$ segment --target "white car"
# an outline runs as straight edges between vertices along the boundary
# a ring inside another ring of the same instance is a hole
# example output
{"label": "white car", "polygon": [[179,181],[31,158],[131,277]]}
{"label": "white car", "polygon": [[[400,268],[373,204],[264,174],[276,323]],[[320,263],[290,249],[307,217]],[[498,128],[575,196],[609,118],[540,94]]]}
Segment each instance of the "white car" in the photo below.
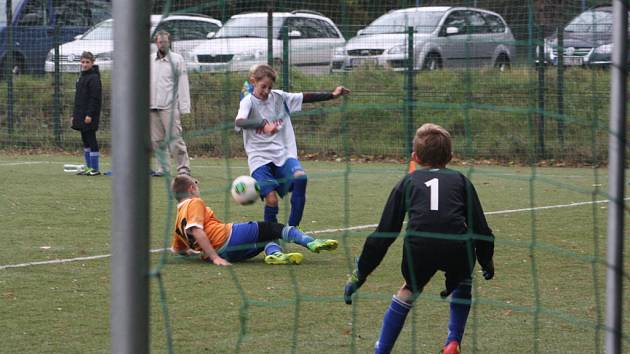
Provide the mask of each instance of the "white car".
{"label": "white car", "polygon": [[408,65],[408,43],[409,39],[408,28],[413,27],[413,69],[435,70],[445,67],[456,67],[492,65],[501,70],[507,69],[514,60],[515,55],[514,38],[510,29],[501,16],[493,12],[476,8],[458,7],[428,6],[410,8],[391,11],[378,18],[347,42],[345,46],[336,48],[331,63],[332,71],[345,71],[364,66],[374,66],[397,70],[406,70]]}
{"label": "white car", "polygon": [[[82,35],[77,36],[75,40],[64,44],[59,47],[59,63],[61,72],[80,72],[80,56],[83,51],[90,51],[96,56],[95,64],[99,66],[99,70],[104,71],[111,70],[113,66],[113,52],[114,48],[113,35],[113,19],[108,19],[98,24]],[[172,15],[162,20],[162,15],[151,15],[151,27],[150,31],[153,35],[157,30],[165,30],[171,33],[172,47],[174,51],[182,54],[185,58],[189,56],[187,53],[198,44],[200,39],[204,40],[218,30],[221,26],[221,21],[202,15]],[[54,47],[48,54],[45,63],[45,72],[55,72]],[[155,44],[151,43],[151,52],[156,52]]]}
{"label": "white car", "polygon": [[[267,34],[267,24],[268,16],[266,12],[252,13],[233,15],[215,35],[192,50],[191,59],[188,63],[189,71],[217,72],[230,71],[248,71],[252,65],[267,62],[268,43]],[[272,53],[274,62],[279,63],[283,61],[283,40],[282,29],[287,27],[289,46],[289,64],[298,67],[322,67],[329,68],[332,52],[334,48],[344,44],[345,40],[336,25],[328,18],[316,12],[303,10],[305,11],[281,12],[273,13]]]}

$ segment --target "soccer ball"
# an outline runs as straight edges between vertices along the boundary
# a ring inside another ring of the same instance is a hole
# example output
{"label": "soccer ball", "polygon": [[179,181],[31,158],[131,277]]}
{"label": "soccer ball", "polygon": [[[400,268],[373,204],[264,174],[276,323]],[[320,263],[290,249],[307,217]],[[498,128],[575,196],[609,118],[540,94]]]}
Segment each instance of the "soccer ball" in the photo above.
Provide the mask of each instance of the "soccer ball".
{"label": "soccer ball", "polygon": [[256,180],[250,176],[244,175],[236,178],[233,182],[231,188],[231,193],[233,198],[238,204],[242,205],[246,205],[251,204],[255,202],[259,196],[260,189],[258,184]]}

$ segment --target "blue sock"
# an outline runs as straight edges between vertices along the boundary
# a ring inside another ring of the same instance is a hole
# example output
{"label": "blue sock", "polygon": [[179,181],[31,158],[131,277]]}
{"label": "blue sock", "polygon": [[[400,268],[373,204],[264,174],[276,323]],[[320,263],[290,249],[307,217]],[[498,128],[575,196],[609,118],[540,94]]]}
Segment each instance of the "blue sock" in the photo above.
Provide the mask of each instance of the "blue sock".
{"label": "blue sock", "polygon": [[282,252],[282,248],[277,244],[274,242],[270,242],[265,245],[264,250],[265,255],[267,256],[277,252]]}
{"label": "blue sock", "polygon": [[285,226],[282,231],[282,239],[288,242],[292,242],[306,247],[308,243],[313,241],[314,238],[305,234],[295,227],[291,226]]}
{"label": "blue sock", "polygon": [[90,167],[95,170],[98,171],[99,171],[99,158],[100,154],[97,150],[96,152],[91,152],[89,153],[90,163]]}
{"label": "blue sock", "polygon": [[291,198],[291,210],[288,225],[293,226],[298,226],[302,218],[306,199],[306,194],[307,179],[306,175],[305,175],[294,178],[293,182],[293,188]]}
{"label": "blue sock", "polygon": [[399,334],[403,327],[406,317],[412,306],[411,304],[406,303],[398,298],[397,296],[393,296],[391,304],[385,313],[379,339],[375,345],[375,354],[379,354],[390,353]]}
{"label": "blue sock", "polygon": [[451,296],[450,311],[450,316],[448,324],[448,336],[445,345],[454,340],[455,340],[461,343],[464,333],[466,322],[470,311],[471,289],[470,279],[461,283],[453,292]]}
{"label": "blue sock", "polygon": [[277,223],[277,216],[279,209],[276,205],[276,207],[272,207],[267,205],[265,205],[264,210],[264,221]]}
{"label": "blue sock", "polygon": [[91,168],[91,164],[90,155],[91,149],[89,148],[85,148],[83,149],[84,155],[85,164],[86,168]]}

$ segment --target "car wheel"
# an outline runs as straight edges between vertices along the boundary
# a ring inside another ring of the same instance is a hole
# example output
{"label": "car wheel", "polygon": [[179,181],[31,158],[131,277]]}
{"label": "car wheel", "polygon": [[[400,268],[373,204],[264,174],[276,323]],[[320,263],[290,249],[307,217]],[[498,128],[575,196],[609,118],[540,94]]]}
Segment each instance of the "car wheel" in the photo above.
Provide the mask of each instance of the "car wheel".
{"label": "car wheel", "polygon": [[429,53],[426,57],[423,64],[423,70],[432,71],[437,70],[442,68],[442,61],[440,56],[436,53]]}
{"label": "car wheel", "polygon": [[503,72],[504,72],[510,69],[510,61],[508,57],[504,54],[500,54],[496,60],[494,66],[498,71]]}

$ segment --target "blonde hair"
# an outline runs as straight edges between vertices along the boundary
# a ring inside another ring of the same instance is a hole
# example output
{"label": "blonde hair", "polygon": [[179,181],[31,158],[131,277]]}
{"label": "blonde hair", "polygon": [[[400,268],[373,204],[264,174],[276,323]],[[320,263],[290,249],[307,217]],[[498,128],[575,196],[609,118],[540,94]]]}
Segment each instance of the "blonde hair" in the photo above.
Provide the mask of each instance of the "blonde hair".
{"label": "blonde hair", "polygon": [[413,148],[418,158],[423,165],[436,166],[444,166],[452,159],[452,147],[451,136],[449,132],[441,126],[431,123],[425,123],[416,132],[413,142]]}

